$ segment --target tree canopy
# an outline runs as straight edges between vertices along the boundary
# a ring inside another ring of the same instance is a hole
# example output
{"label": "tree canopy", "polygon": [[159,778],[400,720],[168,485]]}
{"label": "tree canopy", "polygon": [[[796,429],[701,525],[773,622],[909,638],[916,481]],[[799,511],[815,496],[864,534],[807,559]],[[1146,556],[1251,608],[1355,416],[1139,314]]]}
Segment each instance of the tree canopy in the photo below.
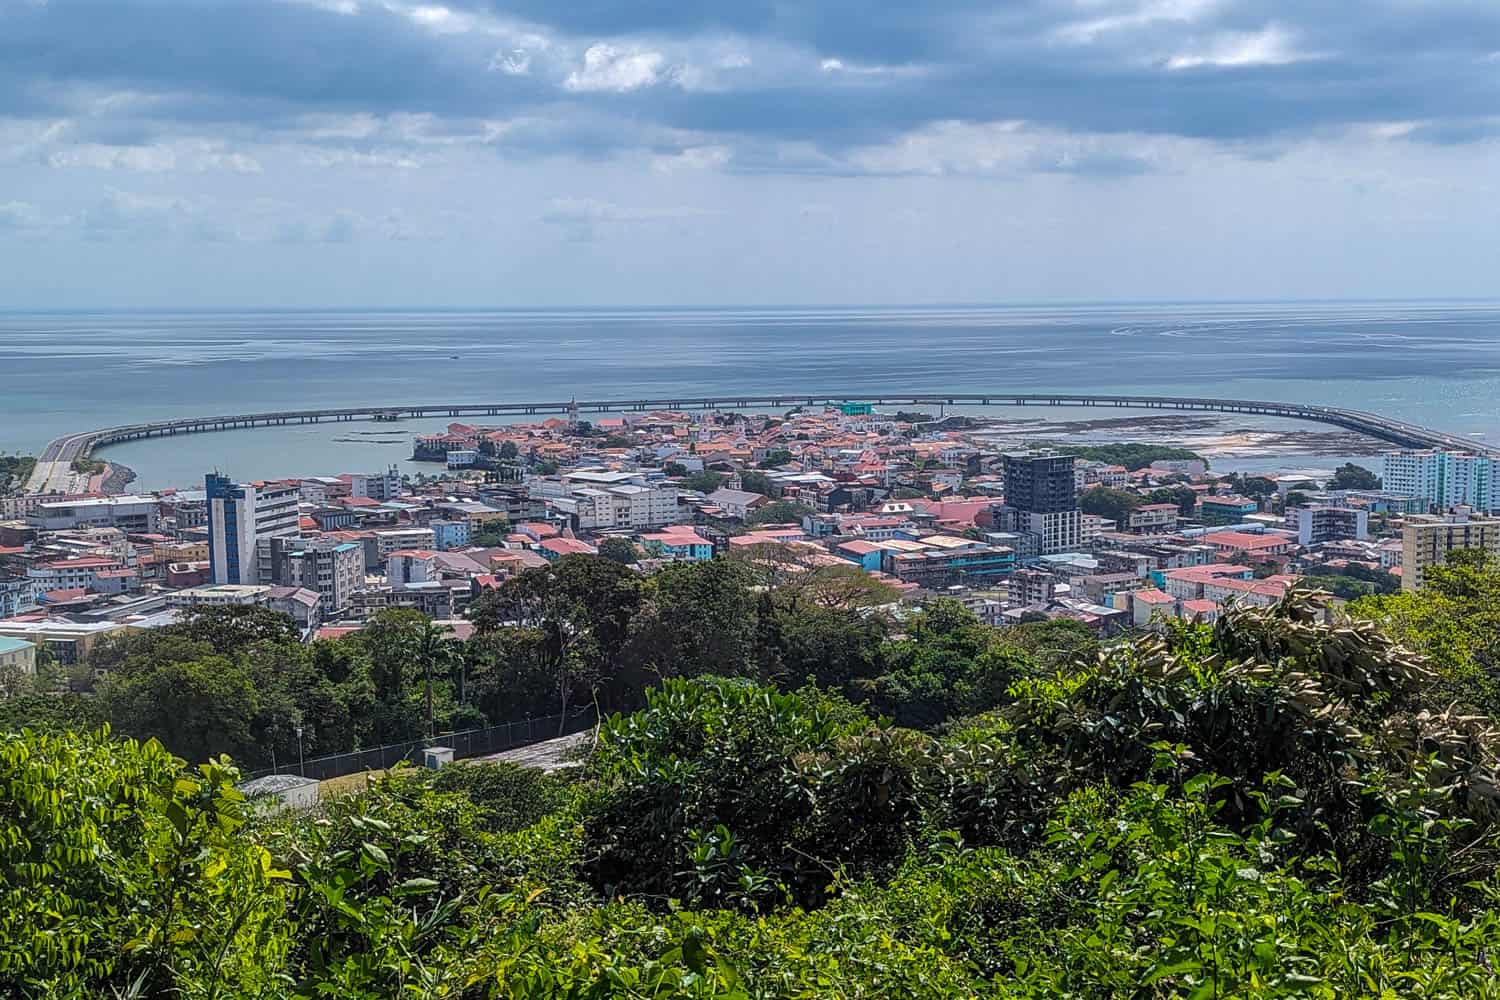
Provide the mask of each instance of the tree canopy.
{"label": "tree canopy", "polygon": [[[1272,997],[1417,996],[1449,1000],[1496,996],[1500,734],[1489,711],[1463,698],[1462,662],[1424,658],[1392,637],[1398,616],[1327,621],[1328,598],[1297,589],[1271,609],[1231,607],[1213,626],[1185,624],[1101,648],[1068,622],[990,630],[957,602],[936,601],[903,625],[879,698],[918,689],[928,700],[894,702],[916,725],[817,685],[707,675],[654,682],[636,707],[609,717],[574,769],[558,777],[485,764],[396,770],[308,811],[279,812],[242,798],[231,763],[187,764],[156,743],[97,732],[0,732],[0,994],[20,997],[411,998],[875,998]],[[576,628],[608,628],[609,609],[629,606],[624,567],[597,559],[598,567],[555,569],[568,599],[537,596],[535,577],[506,597],[511,612],[483,641],[569,617]],[[1485,658],[1492,568],[1463,558],[1438,572],[1417,638],[1451,620],[1469,658]],[[747,664],[759,663],[760,630],[776,636],[773,594],[749,590]],[[703,608],[718,601],[686,572],[677,580]],[[643,609],[664,598],[648,587],[636,594]]]}
{"label": "tree canopy", "polygon": [[1083,492],[1079,498],[1079,508],[1085,513],[1100,516],[1117,522],[1123,527],[1130,513],[1142,505],[1143,501],[1139,494],[1101,486],[1096,486]]}
{"label": "tree canopy", "polygon": [[1379,489],[1383,483],[1379,477],[1365,467],[1352,463],[1345,463],[1337,468],[1328,483],[1329,489],[1346,490],[1372,490]]}

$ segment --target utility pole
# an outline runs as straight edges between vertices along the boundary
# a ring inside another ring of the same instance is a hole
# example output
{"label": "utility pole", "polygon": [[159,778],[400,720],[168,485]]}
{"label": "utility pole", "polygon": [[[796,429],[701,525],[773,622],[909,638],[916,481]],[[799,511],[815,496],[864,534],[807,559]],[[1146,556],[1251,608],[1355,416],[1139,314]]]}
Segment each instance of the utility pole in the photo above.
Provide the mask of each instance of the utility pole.
{"label": "utility pole", "polygon": [[295,729],[298,742],[299,774],[305,778],[305,763],[303,749],[303,727],[299,725]]}

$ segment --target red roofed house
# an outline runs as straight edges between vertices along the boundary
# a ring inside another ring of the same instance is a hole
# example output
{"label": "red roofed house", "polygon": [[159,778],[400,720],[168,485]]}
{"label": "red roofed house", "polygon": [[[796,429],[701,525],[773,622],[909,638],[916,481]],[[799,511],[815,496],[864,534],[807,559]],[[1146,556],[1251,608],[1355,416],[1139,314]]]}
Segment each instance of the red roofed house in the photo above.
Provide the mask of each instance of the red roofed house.
{"label": "red roofed house", "polygon": [[578,554],[589,555],[598,555],[596,548],[580,540],[571,538],[556,537],[543,540],[539,547],[540,554],[550,562],[555,562],[565,556]]}
{"label": "red roofed house", "polygon": [[834,549],[835,554],[860,566],[868,572],[880,571],[882,554],[884,550],[881,546],[869,541],[857,539],[840,543]]}
{"label": "red roofed house", "polygon": [[1281,535],[1260,534],[1232,531],[1224,531],[1202,535],[1201,543],[1213,545],[1219,557],[1235,557],[1243,554],[1261,558],[1287,554],[1296,543],[1295,538]]}
{"label": "red roofed house", "polygon": [[1123,598],[1131,602],[1133,624],[1137,627],[1147,627],[1154,614],[1160,612],[1170,615],[1174,614],[1176,600],[1170,595],[1158,589],[1149,589],[1130,592],[1123,592],[1117,595],[1117,599]]}

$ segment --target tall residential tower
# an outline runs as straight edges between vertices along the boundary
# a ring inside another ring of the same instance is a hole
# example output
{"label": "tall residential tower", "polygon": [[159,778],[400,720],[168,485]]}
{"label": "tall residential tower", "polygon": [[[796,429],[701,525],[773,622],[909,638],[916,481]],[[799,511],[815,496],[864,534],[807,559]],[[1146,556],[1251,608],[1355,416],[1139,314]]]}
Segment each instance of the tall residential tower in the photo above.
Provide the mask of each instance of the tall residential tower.
{"label": "tall residential tower", "polygon": [[294,484],[268,483],[238,484],[216,473],[206,475],[205,484],[207,492],[210,566],[213,584],[261,584],[257,555],[257,540],[264,538],[299,535],[299,487]]}

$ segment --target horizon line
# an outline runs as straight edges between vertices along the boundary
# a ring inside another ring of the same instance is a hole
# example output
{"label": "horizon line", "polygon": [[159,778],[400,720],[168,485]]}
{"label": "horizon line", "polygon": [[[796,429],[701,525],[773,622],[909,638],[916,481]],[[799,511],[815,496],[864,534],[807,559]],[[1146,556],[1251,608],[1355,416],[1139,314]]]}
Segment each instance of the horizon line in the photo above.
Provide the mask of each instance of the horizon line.
{"label": "horizon line", "polygon": [[70,307],[0,307],[0,315],[68,315],[146,313],[303,313],[538,312],[653,312],[901,310],[1067,308],[1179,306],[1362,305],[1407,305],[1430,304],[1469,305],[1500,304],[1500,296],[1420,296],[1416,297],[1236,298],[1049,299],[998,301],[944,301],[860,303],[851,302],[805,303],[638,304],[422,305],[328,305],[276,306],[233,304],[190,306],[145,305],[121,306],[105,305]]}

